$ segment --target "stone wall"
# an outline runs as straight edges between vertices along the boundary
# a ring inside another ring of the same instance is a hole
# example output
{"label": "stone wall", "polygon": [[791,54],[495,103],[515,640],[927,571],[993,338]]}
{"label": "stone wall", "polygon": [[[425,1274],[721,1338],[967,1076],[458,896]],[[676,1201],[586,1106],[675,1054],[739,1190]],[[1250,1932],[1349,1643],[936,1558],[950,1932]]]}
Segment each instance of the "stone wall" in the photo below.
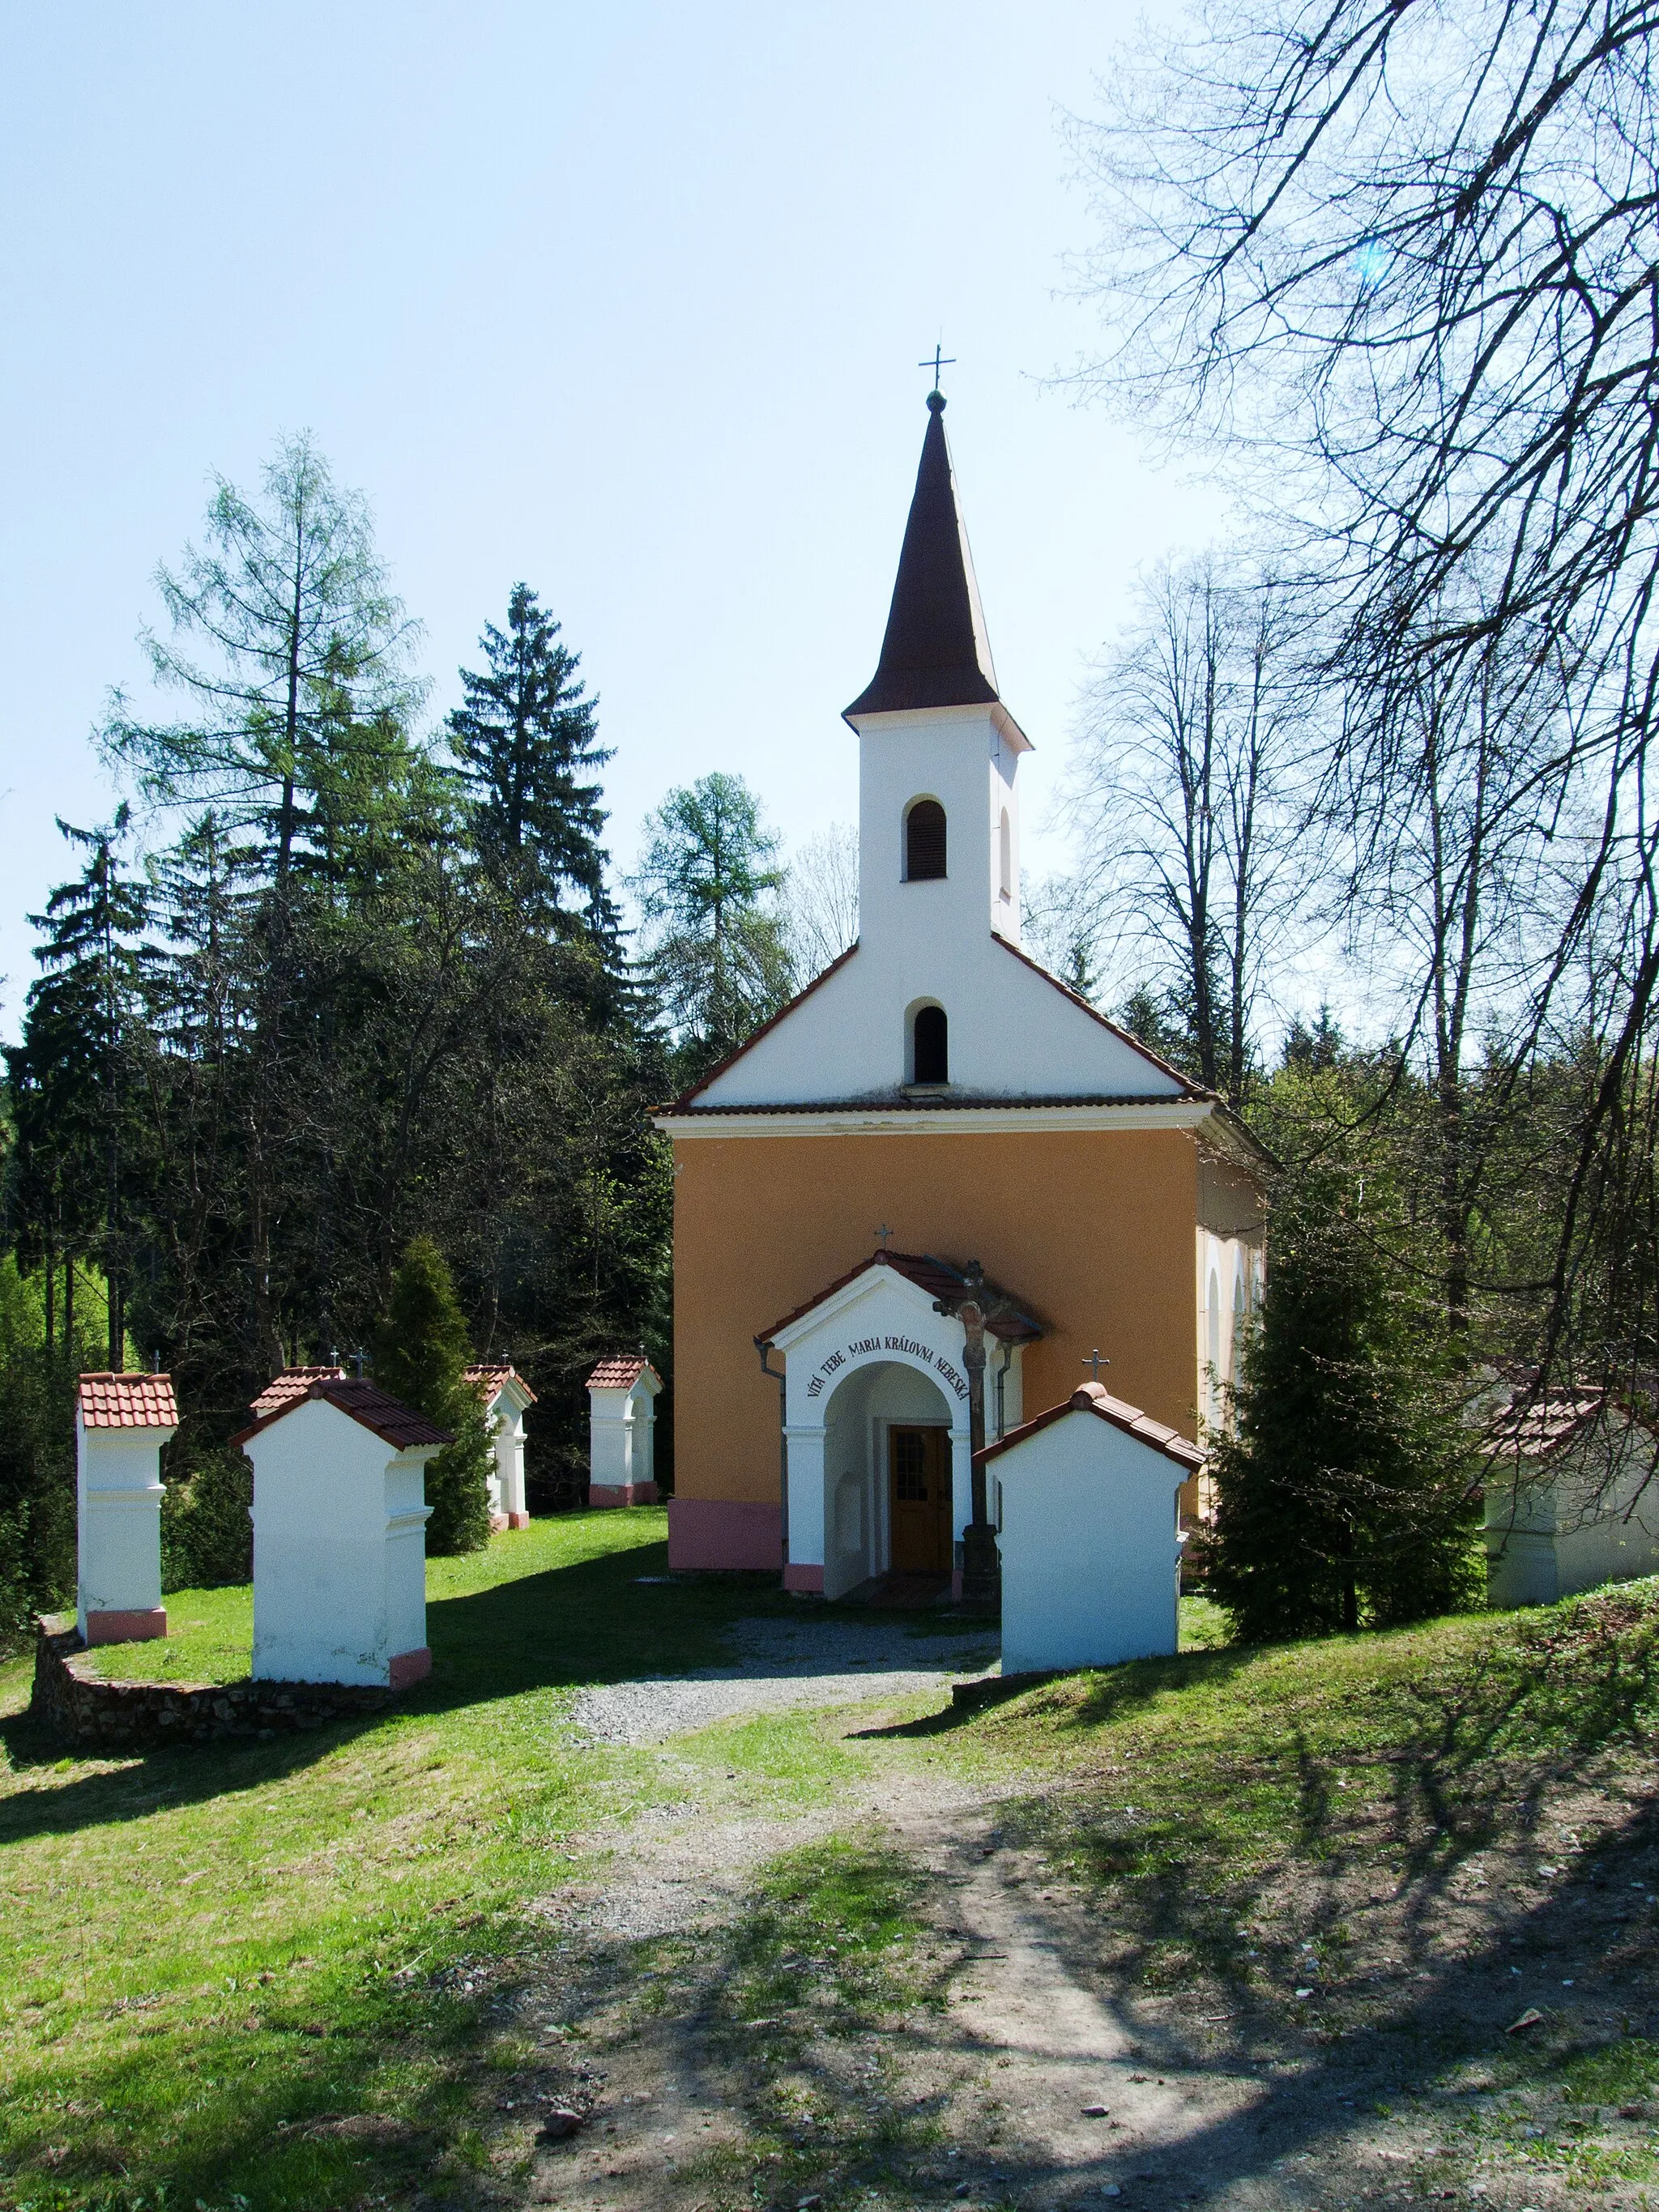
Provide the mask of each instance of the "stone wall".
{"label": "stone wall", "polygon": [[120,1752],[235,1737],[267,1738],[382,1711],[394,1693],[379,1687],[246,1680],[226,1686],[100,1680],[71,1620],[50,1616],[39,1621],[31,1712],[61,1737],[87,1748]]}

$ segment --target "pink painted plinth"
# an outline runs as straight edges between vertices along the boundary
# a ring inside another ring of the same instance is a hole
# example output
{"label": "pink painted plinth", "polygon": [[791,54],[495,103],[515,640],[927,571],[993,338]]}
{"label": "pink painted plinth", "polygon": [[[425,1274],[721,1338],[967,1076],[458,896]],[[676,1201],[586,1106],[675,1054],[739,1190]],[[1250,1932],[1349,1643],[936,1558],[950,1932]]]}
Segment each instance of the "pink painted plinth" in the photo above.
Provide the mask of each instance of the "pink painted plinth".
{"label": "pink painted plinth", "polygon": [[167,1633],[167,1619],[165,1606],[145,1609],[88,1611],[86,1643],[90,1646],[163,1638]]}
{"label": "pink painted plinth", "polygon": [[589,1484],[588,1504],[591,1509],[602,1510],[657,1503],[658,1486],[653,1481],[627,1485],[608,1485]]}
{"label": "pink painted plinth", "polygon": [[510,1525],[510,1519],[507,1515],[492,1511],[489,1522],[491,1534],[501,1533],[507,1529]]}
{"label": "pink painted plinth", "polygon": [[822,1595],[824,1585],[824,1571],[822,1564],[791,1563],[785,1566],[783,1576],[783,1588],[788,1591]]}
{"label": "pink painted plinth", "polygon": [[530,1526],[530,1515],[526,1511],[515,1511],[506,1516],[506,1525],[509,1529],[521,1530]]}
{"label": "pink painted plinth", "polygon": [[432,1668],[432,1659],[428,1647],[422,1647],[392,1656],[389,1662],[388,1687],[398,1690],[410,1686],[428,1675]]}
{"label": "pink painted plinth", "polygon": [[781,1564],[781,1514],[777,1504],[674,1497],[669,1503],[669,1563],[672,1569],[778,1570]]}

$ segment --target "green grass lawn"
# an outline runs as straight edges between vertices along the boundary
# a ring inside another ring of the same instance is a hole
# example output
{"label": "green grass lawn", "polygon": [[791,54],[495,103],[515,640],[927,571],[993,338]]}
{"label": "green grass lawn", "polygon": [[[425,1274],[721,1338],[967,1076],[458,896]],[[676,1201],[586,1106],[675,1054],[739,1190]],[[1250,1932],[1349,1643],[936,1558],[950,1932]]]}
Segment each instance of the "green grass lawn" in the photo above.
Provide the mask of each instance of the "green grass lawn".
{"label": "green grass lawn", "polygon": [[[434,1674],[388,1714],[305,1735],[106,1759],[67,1756],[26,1717],[29,1661],[0,1674],[0,2200],[46,2208],[100,2202],[120,2173],[165,2181],[186,2203],[315,2208],[357,2170],[351,2145],[282,2141],[277,2124],[325,2111],[403,2110],[465,2135],[455,2065],[472,2010],[432,1981],[447,1960],[510,1938],[521,1904],[568,1873],[563,1839],[577,1825],[633,1802],[648,1763],[635,1754],[573,1749],[561,1728],[575,1685],[710,1662],[727,1621],[785,1604],[765,1578],[641,1585],[635,1578],[665,1571],[665,1516],[641,1509],[537,1522],[469,1558],[430,1563],[428,1626]],[[180,1592],[168,1604],[183,1632],[161,1643],[112,1648],[111,1672],[210,1681],[246,1672],[247,1593]]]}
{"label": "green grass lawn", "polygon": [[[801,1611],[763,1577],[642,1583],[664,1571],[663,1515],[642,1510],[546,1521],[430,1571],[433,1678],[388,1712],[304,1735],[102,1759],[69,1757],[27,1719],[27,1662],[0,1669],[0,2201],[43,2212],[203,2205],[211,2212],[308,2212],[414,2185],[395,2153],[295,2125],[320,2114],[399,2115],[424,2130],[422,2186],[484,2163],[499,2070],[526,2063],[522,2045],[489,2012],[489,1990],[553,1955],[554,1933],[526,1905],[598,1866],[585,1837],[600,1821],[678,1795],[715,1810],[790,1808],[914,1762],[1032,1782],[998,1817],[1098,1895],[1122,1959],[1147,1987],[1177,1989],[1206,1974],[1247,1990],[1285,1972],[1311,1942],[1336,1961],[1346,1943],[1340,1883],[1360,1869],[1425,1910],[1459,1866],[1559,1788],[1646,1764],[1659,1718],[1659,1589],[1650,1583],[1534,1615],[1460,1617],[1409,1631],[1267,1650],[1213,1648],[1214,1611],[1188,1601],[1183,1656],[1068,1679],[973,1716],[905,1714],[869,1736],[805,1712],[769,1714],[677,1742],[673,1754],[577,1747],[564,1725],[576,1686],[707,1664],[734,1617]],[[179,1636],[109,1656],[182,1679],[227,1679],[246,1668],[246,1593],[182,1593],[169,1600]],[[793,1916],[823,1914],[853,1877],[831,1852],[804,1892],[788,1869],[761,1882],[757,1908],[783,1932],[730,1970],[745,2008],[763,2004],[797,1942]],[[871,1968],[904,1978],[905,1871],[873,1857],[859,1878]],[[1505,2051],[1505,2062],[1650,2078],[1647,2045]]]}
{"label": "green grass lawn", "polygon": [[[168,1636],[155,1641],[99,1647],[91,1656],[102,1679],[209,1685],[242,1681],[250,1671],[252,1636],[252,1586],[172,1591],[167,1596]],[[556,1570],[569,1562],[575,1528],[584,1555],[593,1557],[665,1541],[665,1508],[538,1521],[524,1531],[495,1537],[485,1553],[428,1563],[428,1604],[462,1599]],[[1182,1651],[1218,1648],[1226,1642],[1226,1616],[1205,1596],[1194,1595],[1180,1601],[1180,1640]],[[635,1611],[658,1633],[665,1624],[672,1635],[696,1634],[704,1614],[696,1603],[685,1609],[653,1597]],[[586,1666],[599,1662],[605,1624],[604,1613],[590,1622],[579,1656]],[[917,1621],[917,1632],[958,1635],[961,1624],[955,1615],[942,1613]],[[743,1611],[762,1610],[755,1600],[771,1578],[757,1577],[743,1593]],[[624,1673],[631,1668],[635,1645],[624,1636],[618,1648]],[[732,1610],[725,1597],[714,1599],[714,1616],[723,1621]],[[665,1668],[696,1662],[664,1660]],[[604,1672],[578,1679],[605,1680]],[[458,1656],[453,1638],[447,1656]]]}

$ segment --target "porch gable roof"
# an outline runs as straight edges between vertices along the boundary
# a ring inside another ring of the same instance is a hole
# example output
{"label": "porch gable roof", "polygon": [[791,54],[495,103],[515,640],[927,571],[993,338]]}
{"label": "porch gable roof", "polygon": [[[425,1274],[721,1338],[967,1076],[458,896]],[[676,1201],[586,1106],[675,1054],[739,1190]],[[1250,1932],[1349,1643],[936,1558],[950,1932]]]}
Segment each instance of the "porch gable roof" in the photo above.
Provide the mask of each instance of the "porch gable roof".
{"label": "porch gable roof", "polygon": [[906,1281],[933,1302],[947,1299],[963,1303],[978,1288],[1000,1309],[986,1321],[987,1331],[1007,1344],[1031,1342],[1043,1334],[1042,1325],[1010,1295],[986,1278],[976,1285],[963,1269],[933,1255],[908,1254],[880,1249],[756,1336],[757,1346],[770,1346],[811,1314],[875,1269],[885,1268]]}

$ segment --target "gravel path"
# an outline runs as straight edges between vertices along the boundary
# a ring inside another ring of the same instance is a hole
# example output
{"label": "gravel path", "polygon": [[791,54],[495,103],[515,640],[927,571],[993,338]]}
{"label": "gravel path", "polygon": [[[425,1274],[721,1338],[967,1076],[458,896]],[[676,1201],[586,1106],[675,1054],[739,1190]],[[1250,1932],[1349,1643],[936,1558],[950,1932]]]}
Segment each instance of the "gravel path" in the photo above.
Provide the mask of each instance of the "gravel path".
{"label": "gravel path", "polygon": [[724,1719],[802,1705],[827,1706],[905,1696],[935,1688],[964,1673],[981,1672],[996,1661],[995,1631],[966,1631],[960,1637],[915,1636],[902,1621],[868,1623],[820,1618],[803,1620],[752,1620],[738,1622],[726,1638],[732,1651],[732,1661],[679,1677],[647,1677],[582,1691],[572,1715],[578,1738],[594,1744],[655,1744]]}

